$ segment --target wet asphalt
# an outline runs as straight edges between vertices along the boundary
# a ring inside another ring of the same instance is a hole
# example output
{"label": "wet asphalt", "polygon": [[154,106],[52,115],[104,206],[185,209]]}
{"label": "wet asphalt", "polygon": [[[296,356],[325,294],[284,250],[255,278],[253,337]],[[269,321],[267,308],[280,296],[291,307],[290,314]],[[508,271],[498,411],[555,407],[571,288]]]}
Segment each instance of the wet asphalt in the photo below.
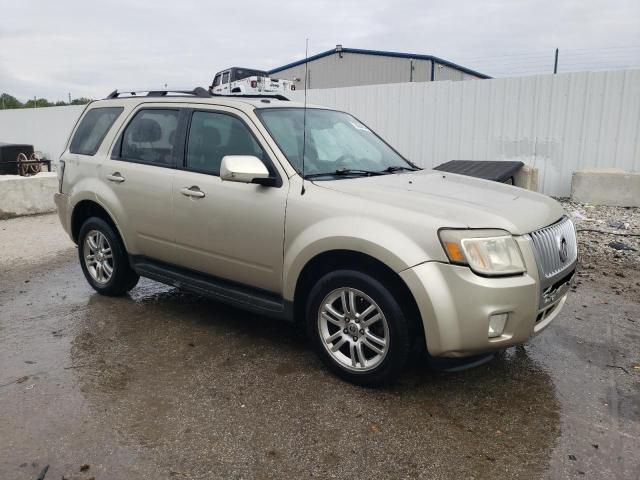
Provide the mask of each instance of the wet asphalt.
{"label": "wet asphalt", "polygon": [[[84,280],[73,245],[60,228],[54,215],[0,221],[0,480],[34,479],[49,464],[45,479],[103,479],[422,478],[426,479],[565,478],[640,478],[640,300],[635,293],[612,295],[608,278],[585,275],[559,318],[545,331],[521,348],[508,349],[486,365],[458,373],[434,373],[423,361],[413,365],[396,385],[378,389],[362,389],[335,378],[320,364],[296,330],[283,323],[247,313],[144,279],[127,297],[109,298],[96,294]],[[630,268],[621,282],[640,282],[638,271]]]}

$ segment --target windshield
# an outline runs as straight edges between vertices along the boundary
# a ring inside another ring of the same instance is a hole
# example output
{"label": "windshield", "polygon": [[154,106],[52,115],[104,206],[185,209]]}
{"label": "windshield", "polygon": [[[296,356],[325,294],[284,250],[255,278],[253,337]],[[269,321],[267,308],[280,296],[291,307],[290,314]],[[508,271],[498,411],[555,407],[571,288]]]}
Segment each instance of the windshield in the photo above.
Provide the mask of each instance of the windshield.
{"label": "windshield", "polygon": [[[305,176],[321,177],[323,174],[334,175],[339,172],[359,171],[353,173],[378,173],[402,169],[413,170],[414,166],[409,163],[374,133],[352,116],[343,112],[321,109],[307,109],[306,118],[306,140],[304,170]],[[302,173],[303,127],[304,108],[278,108],[276,109],[260,109],[256,112],[288,160],[298,173]]]}
{"label": "windshield", "polygon": [[261,77],[266,77],[268,76],[266,72],[262,71],[246,69],[236,68],[234,71],[234,81],[241,80],[245,78],[254,76]]}

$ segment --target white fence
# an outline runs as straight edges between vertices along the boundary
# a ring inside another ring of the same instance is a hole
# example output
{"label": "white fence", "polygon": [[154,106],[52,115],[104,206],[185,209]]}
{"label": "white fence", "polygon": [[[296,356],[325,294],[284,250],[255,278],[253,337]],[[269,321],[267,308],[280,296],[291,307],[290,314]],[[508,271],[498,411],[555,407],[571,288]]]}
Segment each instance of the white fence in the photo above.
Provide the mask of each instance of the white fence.
{"label": "white fence", "polygon": [[75,106],[53,107],[30,109],[0,110],[0,142],[11,143],[24,143],[34,145],[35,150],[42,151],[47,158],[57,161],[63,151],[70,133],[85,105]]}
{"label": "white fence", "polygon": [[[640,172],[640,70],[626,71],[566,74],[476,81],[412,83],[316,90],[308,90],[308,103],[330,106],[353,113],[384,137],[404,155],[423,167],[432,167],[450,160],[520,160],[539,169],[541,191],[551,195],[568,196],[572,171],[589,168],[618,168]],[[57,159],[62,152],[69,133],[83,106],[0,111],[0,142],[30,143],[53,159]],[[294,92],[295,100],[302,100],[302,92]]]}
{"label": "white fence", "polygon": [[[640,170],[640,70],[611,72],[564,74],[476,81],[411,83],[314,90],[308,90],[308,102],[338,108],[354,114],[392,144],[405,156],[421,166],[432,167],[450,160],[519,160],[540,170],[540,190],[550,195],[569,196],[572,171],[589,168],[617,168],[634,171]],[[295,100],[302,100],[303,92],[295,92]]]}

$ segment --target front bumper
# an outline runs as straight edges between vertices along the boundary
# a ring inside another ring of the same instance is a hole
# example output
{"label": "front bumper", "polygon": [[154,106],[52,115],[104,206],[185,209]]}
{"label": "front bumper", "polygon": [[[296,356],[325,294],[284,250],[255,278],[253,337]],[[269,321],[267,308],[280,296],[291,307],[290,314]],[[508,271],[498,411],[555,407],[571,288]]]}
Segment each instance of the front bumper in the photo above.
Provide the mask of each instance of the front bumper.
{"label": "front bumper", "polygon": [[[536,272],[511,277],[493,278],[480,277],[466,267],[436,262],[428,262],[401,272],[401,276],[413,294],[421,314],[429,353],[433,356],[448,357],[465,357],[501,349],[524,342],[533,335],[538,333],[548,326],[558,314],[564,304],[569,281],[554,301],[539,309],[540,286]],[[489,316],[508,312],[508,319],[501,336],[493,338],[488,338]]]}

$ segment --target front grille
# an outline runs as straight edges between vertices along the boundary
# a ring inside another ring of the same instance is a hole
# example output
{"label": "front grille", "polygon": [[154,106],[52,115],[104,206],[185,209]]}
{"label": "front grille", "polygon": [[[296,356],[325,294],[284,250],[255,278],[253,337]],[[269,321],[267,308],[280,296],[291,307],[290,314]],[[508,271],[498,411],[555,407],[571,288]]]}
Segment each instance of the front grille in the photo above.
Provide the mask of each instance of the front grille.
{"label": "front grille", "polygon": [[563,217],[559,222],[531,233],[530,235],[538,264],[541,274],[547,279],[555,276],[573,264],[577,258],[577,241],[574,227],[572,221],[567,217]]}

